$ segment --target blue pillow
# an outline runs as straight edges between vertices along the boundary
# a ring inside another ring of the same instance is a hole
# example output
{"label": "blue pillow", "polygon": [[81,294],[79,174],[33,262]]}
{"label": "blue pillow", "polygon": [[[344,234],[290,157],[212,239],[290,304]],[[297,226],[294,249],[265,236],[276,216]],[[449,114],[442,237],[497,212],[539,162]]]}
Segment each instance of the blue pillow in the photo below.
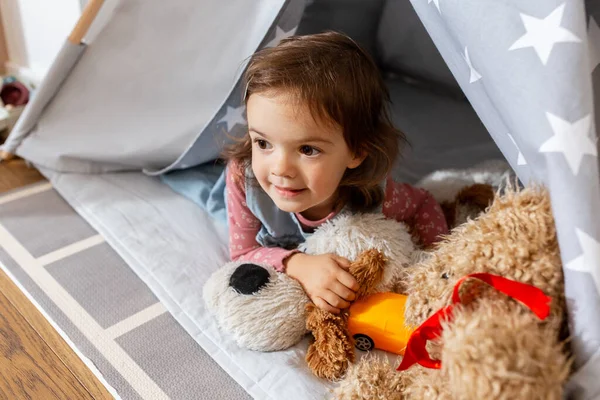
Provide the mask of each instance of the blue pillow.
{"label": "blue pillow", "polygon": [[225,185],[226,181],[225,172],[225,165],[212,162],[186,169],[180,170],[175,170],[166,174],[161,175],[161,180],[175,191],[197,204],[211,215],[216,220],[227,224],[227,218],[225,192]]}

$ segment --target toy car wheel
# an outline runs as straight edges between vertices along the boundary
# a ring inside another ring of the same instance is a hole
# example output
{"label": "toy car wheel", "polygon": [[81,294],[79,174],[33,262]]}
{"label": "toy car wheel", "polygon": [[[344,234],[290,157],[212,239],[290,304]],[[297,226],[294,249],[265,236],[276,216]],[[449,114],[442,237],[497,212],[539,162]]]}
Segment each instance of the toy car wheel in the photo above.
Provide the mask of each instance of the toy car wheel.
{"label": "toy car wheel", "polygon": [[363,351],[370,351],[370,350],[374,349],[375,345],[373,340],[369,337],[365,335],[361,334],[357,334],[353,336],[353,337],[355,341],[355,347],[360,350]]}

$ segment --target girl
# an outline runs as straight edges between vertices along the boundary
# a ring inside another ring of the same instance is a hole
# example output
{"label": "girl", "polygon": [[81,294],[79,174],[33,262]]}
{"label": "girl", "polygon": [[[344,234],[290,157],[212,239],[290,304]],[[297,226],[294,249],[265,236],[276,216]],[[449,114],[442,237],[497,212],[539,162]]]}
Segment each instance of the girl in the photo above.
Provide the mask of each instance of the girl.
{"label": "girl", "polygon": [[357,283],[348,271],[349,261],[333,254],[307,255],[296,250],[297,246],[320,225],[342,211],[353,212],[380,211],[386,216],[408,224],[421,245],[430,246],[442,234],[448,233],[442,209],[428,192],[392,180],[388,175],[405,140],[404,135],[393,127],[386,109],[389,98],[385,85],[373,60],[351,39],[339,33],[328,32],[321,34],[293,37],[283,40],[277,47],[264,49],[252,55],[245,73],[248,134],[225,153],[229,161],[226,174],[228,216],[230,235],[230,254],[232,259],[266,263],[298,280],[316,306],[334,313],[348,307],[355,297]]}

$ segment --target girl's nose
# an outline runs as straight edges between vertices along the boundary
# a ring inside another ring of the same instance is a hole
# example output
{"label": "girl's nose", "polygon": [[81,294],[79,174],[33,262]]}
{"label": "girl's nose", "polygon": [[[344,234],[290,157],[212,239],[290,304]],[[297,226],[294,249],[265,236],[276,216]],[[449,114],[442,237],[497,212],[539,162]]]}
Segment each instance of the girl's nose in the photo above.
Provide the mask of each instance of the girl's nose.
{"label": "girl's nose", "polygon": [[294,169],[293,164],[289,156],[284,153],[286,152],[280,152],[277,156],[273,162],[271,166],[271,174],[276,176],[283,177],[293,177],[294,173]]}

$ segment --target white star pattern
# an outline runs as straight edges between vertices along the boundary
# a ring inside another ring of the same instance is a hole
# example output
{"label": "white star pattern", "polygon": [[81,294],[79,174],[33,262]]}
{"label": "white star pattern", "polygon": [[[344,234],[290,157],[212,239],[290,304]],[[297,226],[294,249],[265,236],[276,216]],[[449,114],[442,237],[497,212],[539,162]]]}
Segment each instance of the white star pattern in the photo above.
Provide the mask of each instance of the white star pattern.
{"label": "white star pattern", "polygon": [[290,30],[291,31],[286,32],[278,26],[276,28],[275,38],[272,40],[265,46],[266,48],[273,47],[277,46],[280,42],[282,40],[286,38],[294,35],[298,27],[297,26]]}
{"label": "white star pattern", "polygon": [[235,108],[227,106],[227,111],[225,116],[218,121],[217,123],[226,122],[227,126],[227,131],[230,132],[233,127],[237,124],[246,125],[246,121],[243,115],[246,106],[242,106]]}
{"label": "white star pattern", "polygon": [[470,70],[470,79],[469,83],[473,83],[481,79],[482,77],[474,68],[472,64],[469,56],[468,49],[469,48],[465,47],[465,51],[463,57],[465,60]]}
{"label": "white star pattern", "polygon": [[600,63],[600,28],[594,18],[590,17],[587,39],[589,52],[590,60],[591,71],[593,72]]}
{"label": "white star pattern", "polygon": [[586,233],[577,228],[576,229],[576,234],[583,253],[579,256],[566,264],[566,268],[574,271],[585,272],[589,273],[593,279],[599,294],[600,292],[600,243]]}
{"label": "white star pattern", "polygon": [[579,338],[579,340],[587,346],[591,348],[596,348],[600,347],[600,340],[588,329],[583,328],[577,331],[575,336]]}
{"label": "white star pattern", "polygon": [[540,19],[524,14],[520,14],[522,20],[527,32],[515,42],[508,51],[530,47],[533,47],[540,59],[543,65],[546,65],[554,45],[558,43],[575,42],[582,42],[579,38],[570,31],[560,26],[565,6],[564,2],[544,19]]}
{"label": "white star pattern", "polygon": [[588,155],[597,156],[597,152],[596,145],[589,135],[591,124],[591,117],[589,114],[576,122],[571,123],[547,112],[546,115],[554,133],[552,137],[542,144],[538,152],[545,153],[560,152],[564,154],[568,164],[574,175],[577,175],[584,155]]}
{"label": "white star pattern", "polygon": [[441,8],[440,10],[439,0],[428,0],[428,4],[432,3],[432,1],[440,13],[441,15]]}
{"label": "white star pattern", "polygon": [[522,165],[527,165],[527,162],[524,156],[520,150],[516,142],[513,137],[509,132],[507,135],[517,149],[518,150],[517,165],[521,166]]}

